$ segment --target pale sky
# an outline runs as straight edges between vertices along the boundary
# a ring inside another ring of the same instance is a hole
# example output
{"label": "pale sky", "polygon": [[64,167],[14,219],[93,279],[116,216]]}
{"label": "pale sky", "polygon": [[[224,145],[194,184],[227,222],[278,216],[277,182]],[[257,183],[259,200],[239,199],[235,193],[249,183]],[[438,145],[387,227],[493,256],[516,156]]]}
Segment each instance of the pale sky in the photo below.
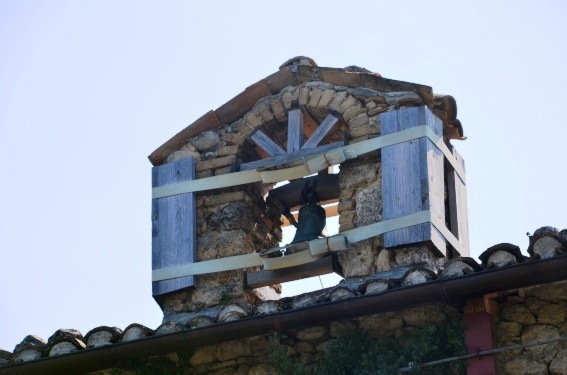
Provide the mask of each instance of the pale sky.
{"label": "pale sky", "polygon": [[298,55],[310,56],[322,67],[361,66],[390,78],[433,86],[434,92],[454,95],[467,140],[453,142],[466,161],[471,249],[475,258],[489,246],[510,241],[526,252],[529,232],[546,225],[567,229],[566,200],[567,123],[563,109],[567,84],[567,4],[560,1],[323,1],[319,2],[289,1],[50,1],[0,0],[0,313],[0,348],[11,351],[29,333],[47,339],[59,328],[78,329],[84,334],[101,324],[123,328],[136,322],[155,329],[161,322],[162,313],[151,296],[151,165],[146,156],[168,139],[209,110],[216,109],[251,84],[275,72],[284,61]]}

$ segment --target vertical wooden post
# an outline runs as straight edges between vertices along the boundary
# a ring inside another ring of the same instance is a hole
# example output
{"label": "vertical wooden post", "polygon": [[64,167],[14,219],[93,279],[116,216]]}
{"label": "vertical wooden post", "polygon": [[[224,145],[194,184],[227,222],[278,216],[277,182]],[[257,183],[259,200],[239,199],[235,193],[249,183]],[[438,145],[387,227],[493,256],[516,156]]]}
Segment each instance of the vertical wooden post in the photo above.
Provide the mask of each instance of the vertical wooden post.
{"label": "vertical wooden post", "polygon": [[[455,256],[469,257],[468,212],[467,204],[466,187],[464,181],[461,179],[452,167],[450,163],[446,163],[447,167],[447,183],[449,203],[449,210],[450,230],[461,243],[464,254],[452,254]],[[451,150],[463,168],[465,167],[464,161],[453,146]]]}
{"label": "vertical wooden post", "polygon": [[[196,205],[195,192],[152,200],[152,270],[189,263],[196,262]],[[195,179],[195,161],[190,157],[152,168],[152,186],[156,187],[168,184]],[[194,286],[194,276],[187,276],[174,279],[152,282],[152,289],[154,298],[178,290]]]}
{"label": "vertical wooden post", "polygon": [[[441,151],[427,137],[386,147],[381,150],[383,207],[384,219],[391,219],[426,210],[430,210],[431,214],[444,223],[445,219],[444,188],[444,157]],[[426,107],[422,106],[387,112],[380,115],[381,133],[385,135],[424,125],[429,126],[437,135],[442,135],[442,121],[438,118]],[[446,255],[446,243],[444,238],[432,223],[425,223],[386,233],[384,237],[384,244],[386,248],[395,248],[430,241],[442,255]]]}
{"label": "vertical wooden post", "polygon": [[[495,311],[495,301],[479,298],[467,301],[463,317],[464,335],[465,343],[467,354],[494,348],[493,335],[493,319],[492,315]],[[469,358],[467,362],[467,375],[491,375],[496,374],[496,368],[494,354]]]}
{"label": "vertical wooden post", "polygon": [[303,144],[304,136],[304,121],[303,114],[300,108],[289,111],[288,116],[288,134],[287,149],[287,153],[295,152],[300,150]]}

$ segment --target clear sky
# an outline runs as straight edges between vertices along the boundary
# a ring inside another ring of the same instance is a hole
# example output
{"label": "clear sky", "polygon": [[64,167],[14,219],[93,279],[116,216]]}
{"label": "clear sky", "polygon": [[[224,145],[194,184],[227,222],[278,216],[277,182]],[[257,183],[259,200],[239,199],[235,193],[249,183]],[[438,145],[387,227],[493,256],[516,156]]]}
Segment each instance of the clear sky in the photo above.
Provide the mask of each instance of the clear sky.
{"label": "clear sky", "polygon": [[517,244],[525,253],[528,243],[526,234],[546,225],[567,229],[566,166],[567,156],[565,106],[567,82],[567,4],[561,1],[320,1],[108,1],[55,1],[0,0],[0,348],[11,351],[29,333],[46,339],[59,328],[75,328],[84,334],[101,324],[124,328],[135,321],[155,329],[161,322],[161,312],[151,295],[150,152],[210,109],[216,109],[251,84],[275,72],[284,61],[299,54],[311,57],[321,66],[336,67],[359,65],[389,78],[429,85],[437,92],[455,96],[468,141],[454,143],[466,161],[472,257],[476,257],[487,248],[502,241]]}

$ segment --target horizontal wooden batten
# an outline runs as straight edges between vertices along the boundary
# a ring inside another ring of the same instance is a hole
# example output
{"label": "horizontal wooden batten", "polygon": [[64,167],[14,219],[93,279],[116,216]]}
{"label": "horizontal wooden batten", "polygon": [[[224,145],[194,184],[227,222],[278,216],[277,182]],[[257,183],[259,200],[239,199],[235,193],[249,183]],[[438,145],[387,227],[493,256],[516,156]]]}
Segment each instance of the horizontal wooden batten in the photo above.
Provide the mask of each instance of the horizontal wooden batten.
{"label": "horizontal wooden batten", "polygon": [[326,256],[310,263],[283,269],[271,270],[265,270],[246,273],[246,285],[250,288],[256,288],[273,285],[285,282],[323,275],[336,272],[338,269],[336,262],[332,256]]}

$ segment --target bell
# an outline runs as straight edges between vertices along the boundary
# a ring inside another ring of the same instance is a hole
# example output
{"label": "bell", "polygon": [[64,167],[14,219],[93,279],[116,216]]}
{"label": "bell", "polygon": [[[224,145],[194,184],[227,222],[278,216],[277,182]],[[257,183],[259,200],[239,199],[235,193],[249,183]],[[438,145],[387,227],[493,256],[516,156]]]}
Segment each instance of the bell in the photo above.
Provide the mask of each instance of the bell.
{"label": "bell", "polygon": [[326,217],[324,208],[317,204],[319,200],[315,190],[317,182],[316,179],[312,187],[307,182],[302,191],[302,197],[307,204],[299,209],[298,217],[297,230],[293,240],[290,244],[294,244],[311,240],[316,239],[322,236],[322,232],[326,224]]}

